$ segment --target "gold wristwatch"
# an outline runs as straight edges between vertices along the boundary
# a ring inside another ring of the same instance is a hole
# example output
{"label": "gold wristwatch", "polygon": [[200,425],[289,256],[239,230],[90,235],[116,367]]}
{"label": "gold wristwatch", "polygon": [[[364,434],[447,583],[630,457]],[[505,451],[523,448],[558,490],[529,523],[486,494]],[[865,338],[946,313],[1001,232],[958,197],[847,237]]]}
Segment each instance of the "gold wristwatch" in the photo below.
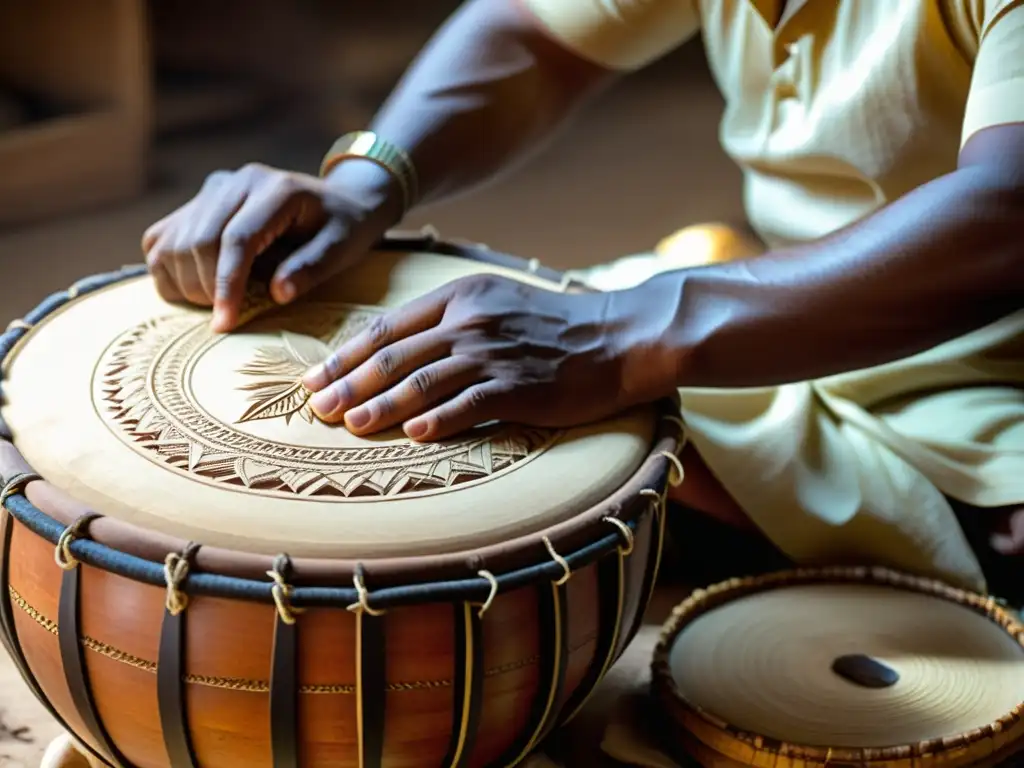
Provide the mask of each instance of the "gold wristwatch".
{"label": "gold wristwatch", "polygon": [[403,212],[407,212],[416,204],[418,197],[418,181],[414,165],[406,152],[394,144],[369,131],[358,131],[346,134],[336,140],[322,161],[320,171],[321,178],[326,177],[339,163],[352,158],[361,158],[375,163],[393,176],[403,192]]}

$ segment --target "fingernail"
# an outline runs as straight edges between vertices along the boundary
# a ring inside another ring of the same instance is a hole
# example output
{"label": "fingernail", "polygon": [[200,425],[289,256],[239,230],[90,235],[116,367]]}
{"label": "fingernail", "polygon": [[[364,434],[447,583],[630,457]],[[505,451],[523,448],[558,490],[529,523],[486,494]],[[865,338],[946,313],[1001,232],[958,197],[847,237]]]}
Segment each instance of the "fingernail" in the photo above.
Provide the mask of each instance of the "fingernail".
{"label": "fingernail", "polygon": [[410,421],[405,426],[405,431],[407,436],[411,439],[416,440],[421,438],[428,432],[428,424],[424,421]]}
{"label": "fingernail", "polygon": [[319,364],[309,369],[303,376],[302,381],[303,385],[311,389],[317,387],[324,377],[326,366],[323,364]]}
{"label": "fingernail", "polygon": [[296,292],[295,284],[288,280],[284,280],[279,283],[277,288],[278,300],[281,303],[286,303],[290,302],[295,298]]}
{"label": "fingernail", "polygon": [[346,420],[352,428],[360,429],[364,427],[369,423],[371,416],[367,408],[358,408],[351,411],[346,414]]}
{"label": "fingernail", "polygon": [[309,403],[313,410],[320,415],[328,415],[334,412],[340,406],[340,399],[335,388],[329,388],[315,394],[310,398]]}
{"label": "fingernail", "polygon": [[228,329],[229,325],[229,316],[227,311],[221,307],[214,310],[212,321],[212,325],[215,331],[223,331]]}

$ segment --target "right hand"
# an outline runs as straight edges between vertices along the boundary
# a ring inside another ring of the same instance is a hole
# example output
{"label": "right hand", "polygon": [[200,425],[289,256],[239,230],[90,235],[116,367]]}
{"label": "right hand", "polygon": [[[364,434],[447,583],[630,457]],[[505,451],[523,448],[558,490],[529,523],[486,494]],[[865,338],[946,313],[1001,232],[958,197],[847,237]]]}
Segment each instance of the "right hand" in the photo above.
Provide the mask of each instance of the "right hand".
{"label": "right hand", "polygon": [[365,256],[397,219],[399,194],[385,170],[366,162],[343,162],[328,180],[253,163],[232,172],[221,171],[211,174],[195,197],[147,229],[141,244],[161,298],[213,307],[213,330],[224,333],[235,328],[253,264],[270,246],[283,237],[305,241],[277,267],[270,285],[271,296],[277,303],[286,304]]}

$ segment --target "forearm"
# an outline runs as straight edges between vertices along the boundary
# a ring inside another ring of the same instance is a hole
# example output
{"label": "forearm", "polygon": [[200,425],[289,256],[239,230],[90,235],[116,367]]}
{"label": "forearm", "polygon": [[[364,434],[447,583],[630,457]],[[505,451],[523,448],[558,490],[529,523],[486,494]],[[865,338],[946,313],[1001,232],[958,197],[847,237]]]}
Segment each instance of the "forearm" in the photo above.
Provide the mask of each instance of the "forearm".
{"label": "forearm", "polygon": [[1021,234],[1024,198],[1020,180],[984,167],[966,167],[921,187],[864,220],[818,242],[749,260],[663,275],[639,289],[637,302],[660,307],[661,338],[655,344],[665,380],[679,386],[714,387],[764,386],[811,379],[899,360],[984,326],[1024,306],[1024,238]]}
{"label": "forearm", "polygon": [[[470,0],[446,22],[422,51],[373,120],[371,129],[408,152],[416,168],[421,203],[434,202],[486,182],[508,169],[542,145],[580,104],[610,80],[611,74],[575,56],[544,35],[535,20],[516,0]],[[354,173],[342,164],[337,166],[340,174]],[[373,171],[361,170],[353,172],[365,177]]]}

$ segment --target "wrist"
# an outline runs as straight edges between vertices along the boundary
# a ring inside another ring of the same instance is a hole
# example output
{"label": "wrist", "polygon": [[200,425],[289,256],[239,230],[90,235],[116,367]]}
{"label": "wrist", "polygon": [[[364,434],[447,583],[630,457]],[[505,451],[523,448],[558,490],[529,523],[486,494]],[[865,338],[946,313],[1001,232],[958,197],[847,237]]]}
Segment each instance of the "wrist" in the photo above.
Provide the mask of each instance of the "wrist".
{"label": "wrist", "polygon": [[691,354],[691,343],[677,328],[681,306],[684,280],[681,272],[657,276],[634,288],[609,293],[609,317],[611,326],[618,329],[615,344],[620,360],[621,390],[629,405],[656,400],[673,394],[681,384],[683,371]]}
{"label": "wrist", "polygon": [[324,178],[324,182],[329,189],[347,198],[358,200],[359,204],[367,210],[369,218],[379,222],[382,233],[400,223],[406,213],[405,206],[405,193],[400,183],[393,174],[377,163],[371,160],[355,156],[338,163]]}

